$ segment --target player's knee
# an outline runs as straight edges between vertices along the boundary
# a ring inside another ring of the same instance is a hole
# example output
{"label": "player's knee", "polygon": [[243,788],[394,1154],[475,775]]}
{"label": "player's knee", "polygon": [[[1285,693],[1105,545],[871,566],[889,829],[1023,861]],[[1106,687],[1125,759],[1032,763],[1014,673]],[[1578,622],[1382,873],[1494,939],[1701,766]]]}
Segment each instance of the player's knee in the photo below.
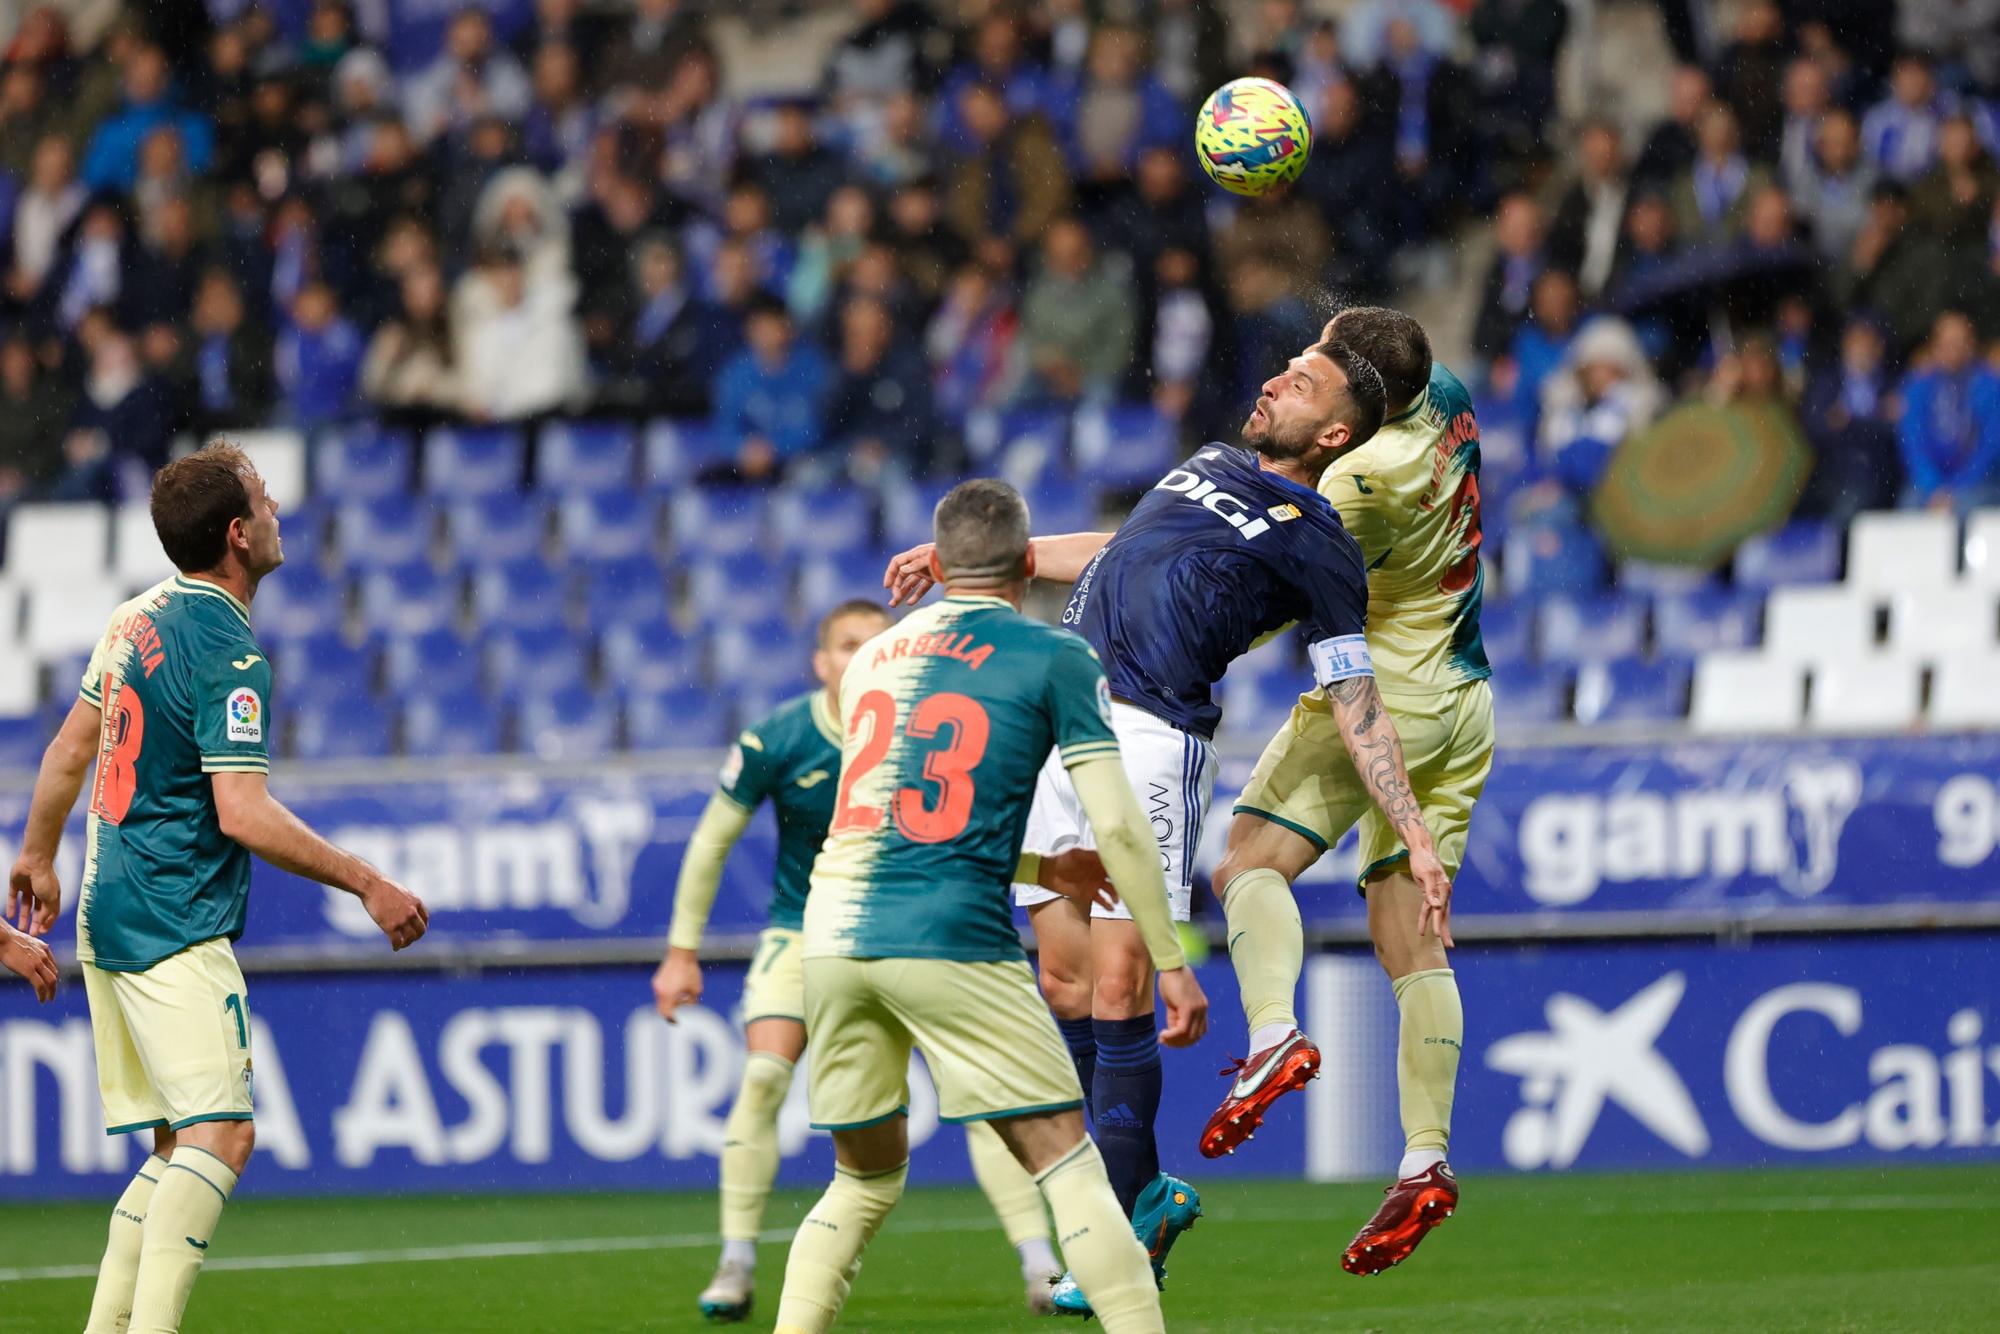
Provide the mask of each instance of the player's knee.
{"label": "player's knee", "polygon": [[746,1062],[738,1093],[738,1105],[756,1113],[775,1117],[789,1091],[793,1078],[794,1066],[790,1063],[769,1054],[754,1053]]}
{"label": "player's knee", "polygon": [[1069,1019],[1087,1018],[1091,1012],[1092,992],[1090,980],[1079,971],[1052,959],[1044,958],[1038,977],[1038,987],[1051,1010],[1058,1018]]}
{"label": "player's knee", "polygon": [[253,1120],[239,1120],[206,1122],[183,1128],[177,1135],[177,1146],[192,1146],[211,1154],[239,1175],[244,1172],[254,1149],[256,1137]]}
{"label": "player's knee", "polygon": [[1151,993],[1152,974],[1150,964],[1143,956],[1133,957],[1122,953],[1098,964],[1094,985],[1092,1013],[1101,1018],[1129,1018],[1153,1009]]}

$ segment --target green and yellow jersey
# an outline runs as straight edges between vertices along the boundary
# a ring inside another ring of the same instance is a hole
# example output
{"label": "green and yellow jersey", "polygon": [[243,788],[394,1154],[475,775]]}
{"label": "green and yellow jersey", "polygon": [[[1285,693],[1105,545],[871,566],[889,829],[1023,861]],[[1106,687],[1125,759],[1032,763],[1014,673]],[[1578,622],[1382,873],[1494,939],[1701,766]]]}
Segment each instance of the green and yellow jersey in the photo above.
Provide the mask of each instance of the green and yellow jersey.
{"label": "green and yellow jersey", "polygon": [[795,930],[801,927],[814,862],[833,816],[840,763],[840,731],[824,689],[791,699],[741,734],[723,766],[718,785],[718,794],[750,814],[766,797],[772,801],[777,819],[778,845],[769,926]]}
{"label": "green and yellow jersey", "polygon": [[1368,570],[1367,638],[1379,687],[1392,694],[1437,694],[1491,676],[1478,625],[1482,599],[1479,433],[1469,393],[1453,372],[1437,364],[1424,394],[1410,407],[1386,422],[1369,441],[1337,460],[1322,477],[1320,487],[1362,549]]}
{"label": "green and yellow jersey", "polygon": [[1010,910],[1010,892],[1038,773],[1054,748],[1067,766],[1118,753],[1105,678],[1094,652],[1076,635],[1029,619],[995,597],[953,596],[913,614],[859,648],[844,675],[841,704],[845,727],[835,815],[814,870],[805,917],[805,957],[914,958],[991,962],[1025,958]]}
{"label": "green and yellow jersey", "polygon": [[272,676],[241,601],[214,584],[177,575],[118,607],[91,657],[80,686],[81,697],[102,710],[101,750],[89,804],[87,854],[78,909],[78,958],[107,971],[142,971],[190,946],[216,937],[237,938],[243,930],[250,876],[250,854],[221,832],[210,774],[267,771]]}

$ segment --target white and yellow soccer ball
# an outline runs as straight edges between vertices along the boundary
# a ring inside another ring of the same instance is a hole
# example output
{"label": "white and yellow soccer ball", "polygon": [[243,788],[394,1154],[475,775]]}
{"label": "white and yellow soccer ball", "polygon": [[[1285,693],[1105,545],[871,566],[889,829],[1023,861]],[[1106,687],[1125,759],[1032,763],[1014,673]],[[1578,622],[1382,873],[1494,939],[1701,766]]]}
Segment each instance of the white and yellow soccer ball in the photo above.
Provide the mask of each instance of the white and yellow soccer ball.
{"label": "white and yellow soccer ball", "polygon": [[1218,184],[1237,195],[1256,196],[1299,179],[1310,155],[1312,139],[1311,121],[1298,97],[1287,86],[1269,79],[1247,76],[1222,85],[1210,95],[1198,113],[1195,135],[1197,154],[1205,171]]}

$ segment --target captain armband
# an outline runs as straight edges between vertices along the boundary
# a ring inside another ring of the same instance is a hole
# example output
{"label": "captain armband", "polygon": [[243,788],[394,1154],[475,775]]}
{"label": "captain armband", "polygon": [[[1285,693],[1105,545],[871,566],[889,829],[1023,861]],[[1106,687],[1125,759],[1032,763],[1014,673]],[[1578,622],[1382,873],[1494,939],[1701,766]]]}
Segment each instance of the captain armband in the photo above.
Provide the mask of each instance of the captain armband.
{"label": "captain armband", "polygon": [[1316,683],[1322,687],[1343,680],[1373,675],[1372,660],[1365,636],[1357,634],[1324,639],[1310,645],[1308,651]]}

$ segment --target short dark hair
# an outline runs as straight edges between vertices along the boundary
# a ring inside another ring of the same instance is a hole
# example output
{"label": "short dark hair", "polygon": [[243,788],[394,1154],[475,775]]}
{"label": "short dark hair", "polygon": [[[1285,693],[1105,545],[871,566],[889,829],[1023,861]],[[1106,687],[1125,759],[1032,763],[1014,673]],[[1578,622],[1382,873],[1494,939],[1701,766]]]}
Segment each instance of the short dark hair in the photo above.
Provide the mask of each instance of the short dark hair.
{"label": "short dark hair", "polygon": [[1325,337],[1345,343],[1374,366],[1382,381],[1388,408],[1401,410],[1427,388],[1433,369],[1433,353],[1427,334],[1417,320],[1397,310],[1376,306],[1355,306],[1337,312],[1325,329]]}
{"label": "short dark hair", "polygon": [[150,513],[164,552],[178,570],[187,573],[209,572],[221,564],[227,549],[228,531],[233,520],[252,518],[247,479],[255,470],[241,448],[221,440],[166,465],[155,477],[150,495]]}
{"label": "short dark hair", "polygon": [[934,535],[938,560],[947,578],[958,577],[1001,581],[1025,576],[1030,531],[1028,507],[1020,495],[1009,483],[984,477],[958,484],[938,504],[934,513]]}
{"label": "short dark hair", "polygon": [[1364,443],[1378,431],[1386,414],[1386,401],[1383,377],[1371,362],[1342,340],[1327,340],[1313,349],[1316,354],[1324,357],[1338,367],[1346,378],[1346,389],[1334,419],[1347,423],[1351,432],[1351,446]]}
{"label": "short dark hair", "polygon": [[865,614],[875,616],[886,622],[894,622],[894,615],[879,602],[864,598],[853,598],[842,602],[825,613],[818,623],[816,638],[817,646],[823,649],[828,644],[833,626],[841,619],[849,616]]}

